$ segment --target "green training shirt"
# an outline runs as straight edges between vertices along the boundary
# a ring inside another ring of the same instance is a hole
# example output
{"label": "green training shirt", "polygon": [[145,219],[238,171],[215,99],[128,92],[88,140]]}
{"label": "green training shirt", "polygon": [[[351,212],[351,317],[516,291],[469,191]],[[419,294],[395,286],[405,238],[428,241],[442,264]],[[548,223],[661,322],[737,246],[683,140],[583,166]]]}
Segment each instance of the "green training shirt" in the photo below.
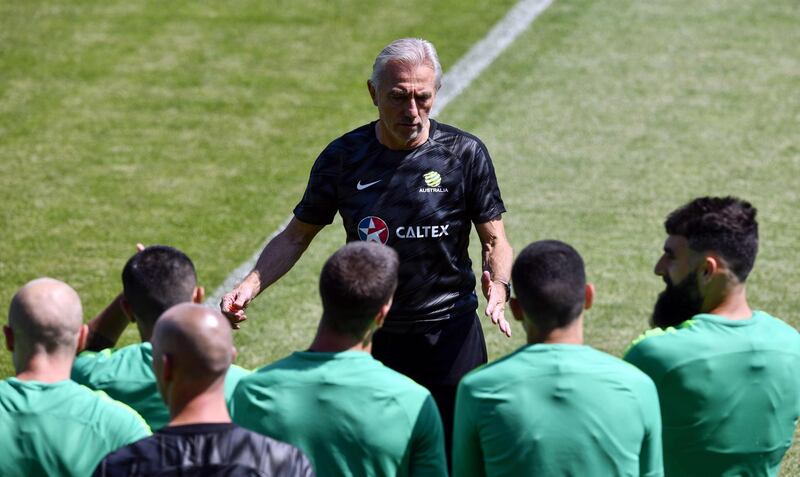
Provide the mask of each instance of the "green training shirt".
{"label": "green training shirt", "polygon": [[442,425],[437,407],[428,391],[408,378],[386,367],[365,352],[348,351],[337,353],[297,352],[242,379],[234,395],[231,407],[234,421],[244,427],[299,447],[311,460],[318,476],[446,476],[446,466]]}
{"label": "green training shirt", "polygon": [[587,346],[564,344],[536,344],[524,346],[506,357],[477,369],[463,378],[457,392],[454,428],[453,476],[599,476],[662,476],[661,426],[657,393],[652,381],[643,373],[621,360]]}
{"label": "green training shirt", "polygon": [[[154,430],[164,427],[169,421],[169,412],[159,393],[152,365],[152,345],[148,341],[113,350],[107,349],[100,352],[84,352],[77,357],[73,366],[71,376],[73,380],[90,388],[104,391],[112,398],[127,404],[139,413]],[[224,385],[226,399],[228,403],[239,380],[251,372],[233,364],[227,373]]]}
{"label": "green training shirt", "polygon": [[121,447],[150,435],[150,430],[142,418],[127,406],[69,380],[52,383],[25,381],[13,377],[0,381],[0,473],[3,477],[70,476],[83,477],[91,474],[96,466],[105,455]]}
{"label": "green training shirt", "polygon": [[755,311],[749,320],[731,320],[711,314],[700,314],[676,328],[651,330],[633,343],[624,358],[648,374],[656,384],[659,393],[662,413],[665,468],[667,476],[777,476],[782,457],[791,444],[797,418],[800,414],[800,336],[794,328],[764,312]]}

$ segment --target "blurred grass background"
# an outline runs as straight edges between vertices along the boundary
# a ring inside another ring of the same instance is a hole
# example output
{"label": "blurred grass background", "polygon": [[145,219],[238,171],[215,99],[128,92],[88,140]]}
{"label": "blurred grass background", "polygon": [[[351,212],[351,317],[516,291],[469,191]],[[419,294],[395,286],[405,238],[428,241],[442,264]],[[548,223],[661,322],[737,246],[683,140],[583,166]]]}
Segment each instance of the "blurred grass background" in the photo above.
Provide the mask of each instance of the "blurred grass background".
{"label": "blurred grass background", "polygon": [[[334,2],[238,1],[215,4],[188,2],[0,2],[0,297],[6,305],[17,288],[33,277],[48,275],[67,281],[81,293],[88,320],[120,290],[119,272],[137,242],[171,244],[190,254],[209,293],[283,222],[301,196],[313,159],[331,139],[376,117],[365,86],[376,53],[395,37],[422,36],[437,45],[445,71],[501,18],[514,1],[470,2],[448,0],[410,7],[406,2],[353,0]],[[795,1],[716,0],[659,2],[566,0],[556,2],[468,90],[445,109],[438,119],[479,135],[491,150],[509,213],[503,218],[515,251],[537,239],[556,238],[572,243],[583,255],[598,296],[585,324],[588,344],[617,355],[646,327],[652,302],[664,284],[651,273],[665,237],[661,223],[667,213],[696,195],[741,195],[760,208],[761,252],[748,284],[751,303],[798,327],[798,211],[800,179],[800,9]],[[252,305],[246,327],[236,334],[240,365],[256,367],[309,344],[320,312],[315,283],[322,261],[345,240],[339,223],[325,229],[294,269]],[[485,325],[492,360],[523,344],[522,329],[516,325],[511,340]],[[786,459],[782,475],[800,475],[796,445]],[[2,376],[13,375],[9,354],[0,357]],[[471,256],[479,263],[478,238],[473,234]],[[131,327],[123,337],[123,344],[139,340]]]}

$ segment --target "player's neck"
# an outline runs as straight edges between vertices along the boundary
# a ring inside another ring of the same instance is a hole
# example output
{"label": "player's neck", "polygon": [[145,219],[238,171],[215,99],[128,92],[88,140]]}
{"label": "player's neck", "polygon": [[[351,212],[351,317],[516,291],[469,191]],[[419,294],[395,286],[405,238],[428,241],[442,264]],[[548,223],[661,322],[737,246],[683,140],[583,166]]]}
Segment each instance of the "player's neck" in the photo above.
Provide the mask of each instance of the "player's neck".
{"label": "player's neck", "polygon": [[531,329],[528,333],[528,344],[568,344],[581,345],[584,343],[583,334],[583,317],[581,316],[565,327],[557,328],[545,333],[538,333],[536,329]]}
{"label": "player's neck", "polygon": [[737,284],[728,289],[710,305],[703,308],[709,310],[708,313],[721,316],[733,320],[742,320],[751,318],[753,313],[746,299],[746,289],[744,284]]}
{"label": "player's neck", "polygon": [[73,360],[59,357],[41,354],[37,354],[24,361],[24,365],[17,371],[16,378],[23,381],[36,381],[50,383],[62,381],[70,379],[70,376]]}
{"label": "player's neck", "polygon": [[206,423],[227,423],[232,422],[227,408],[222,387],[219,388],[188,397],[182,399],[177,393],[173,393],[169,405],[171,419],[169,425],[171,426]]}
{"label": "player's neck", "polygon": [[327,328],[322,324],[320,324],[314,339],[309,347],[309,351],[316,352],[326,352],[363,351],[371,354],[372,346],[372,332],[369,332],[366,336],[359,338],[334,332]]}

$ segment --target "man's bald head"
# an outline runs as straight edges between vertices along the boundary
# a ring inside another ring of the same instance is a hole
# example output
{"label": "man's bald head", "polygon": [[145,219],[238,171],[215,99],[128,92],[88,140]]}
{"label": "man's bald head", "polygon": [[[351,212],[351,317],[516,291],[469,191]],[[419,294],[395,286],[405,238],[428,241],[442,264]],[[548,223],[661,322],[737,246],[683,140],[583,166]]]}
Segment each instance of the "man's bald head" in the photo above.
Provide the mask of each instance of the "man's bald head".
{"label": "man's bald head", "polygon": [[11,302],[9,309],[8,322],[13,338],[15,353],[15,364],[18,368],[17,358],[27,359],[34,353],[59,354],[74,356],[77,344],[77,338],[83,323],[82,307],[78,294],[66,283],[50,278],[39,278],[29,282],[16,293]]}
{"label": "man's bald head", "polygon": [[230,325],[227,319],[218,311],[198,304],[184,303],[173,306],[165,311],[157,321],[153,332],[152,343],[155,362],[160,362],[163,356],[168,356],[174,375],[198,381],[210,382],[224,377],[234,358],[235,353]]}

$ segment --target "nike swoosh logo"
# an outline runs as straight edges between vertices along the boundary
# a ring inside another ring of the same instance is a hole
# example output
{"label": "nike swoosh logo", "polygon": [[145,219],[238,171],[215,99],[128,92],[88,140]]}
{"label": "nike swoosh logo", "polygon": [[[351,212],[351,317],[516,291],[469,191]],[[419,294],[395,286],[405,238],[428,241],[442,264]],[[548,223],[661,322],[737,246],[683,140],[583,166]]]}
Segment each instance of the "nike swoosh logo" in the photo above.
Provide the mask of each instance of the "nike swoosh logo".
{"label": "nike swoosh logo", "polygon": [[382,180],[378,180],[370,183],[362,184],[360,180],[359,180],[356,187],[359,191],[363,190],[381,181]]}

